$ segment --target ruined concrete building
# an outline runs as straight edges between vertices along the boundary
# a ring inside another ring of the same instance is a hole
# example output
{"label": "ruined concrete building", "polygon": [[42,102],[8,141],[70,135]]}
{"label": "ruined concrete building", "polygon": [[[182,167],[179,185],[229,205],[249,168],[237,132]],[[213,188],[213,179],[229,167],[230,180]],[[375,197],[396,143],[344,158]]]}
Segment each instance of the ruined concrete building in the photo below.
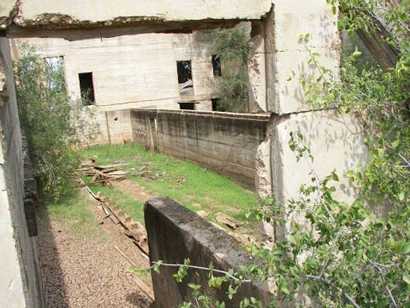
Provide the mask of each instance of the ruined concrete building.
{"label": "ruined concrete building", "polygon": [[[177,1],[159,0],[141,1],[125,0],[120,3],[109,0],[2,0],[0,7],[0,243],[2,254],[0,288],[0,307],[42,307],[35,251],[35,237],[29,237],[23,205],[23,159],[11,59],[17,53],[16,46],[25,41],[38,47],[43,57],[52,65],[64,65],[68,90],[74,97],[80,98],[82,93],[99,108],[99,122],[103,124],[99,142],[120,142],[132,139],[154,149],[195,160],[188,152],[204,156],[197,160],[216,169],[226,166],[226,173],[238,173],[246,182],[254,185],[261,197],[273,195],[280,202],[285,202],[294,196],[314,168],[319,177],[325,176],[335,169],[340,175],[366,161],[366,152],[359,126],[353,117],[336,115],[332,110],[313,110],[305,101],[299,77],[315,70],[308,63],[310,51],[319,52],[319,62],[337,74],[340,62],[340,39],[336,24],[337,18],[329,8],[326,0],[184,0]],[[202,30],[233,26],[243,21],[250,23],[253,53],[249,74],[253,111],[264,114],[224,114],[208,112],[212,110],[213,89],[209,79],[213,79],[212,55],[204,50],[195,37]],[[298,162],[289,147],[290,132],[302,132],[315,158],[314,162]],[[350,201],[355,196],[345,178],[339,196]],[[195,109],[195,113],[188,111],[134,111],[130,109],[152,107],[163,109]],[[309,50],[299,43],[300,34],[310,32]],[[290,224],[275,232],[276,239],[285,236]],[[207,132],[200,140],[191,132]],[[195,117],[206,117],[211,120],[196,120]],[[171,136],[175,142],[168,144]]]}
{"label": "ruined concrete building", "polygon": [[193,110],[200,111],[219,111],[217,87],[223,69],[220,57],[213,53],[213,39],[219,28],[214,27],[232,27],[246,33],[253,49],[248,65],[251,85],[250,98],[246,109],[250,112],[264,111],[260,106],[266,104],[265,75],[265,62],[262,32],[262,20],[219,23],[208,25],[198,25],[193,29],[189,28],[177,29],[175,33],[139,33],[139,28],[131,29],[101,30],[96,38],[84,31],[74,34],[60,33],[64,38],[52,37],[44,37],[40,33],[28,38],[26,33],[18,33],[10,41],[13,59],[17,59],[24,48],[34,48],[35,52],[51,67],[63,70],[67,90],[74,104],[81,106],[82,116],[90,122],[89,131],[99,126],[92,143],[119,143],[132,140],[129,109]]}
{"label": "ruined concrete building", "polygon": [[84,39],[71,41],[59,38],[38,38],[18,39],[14,40],[14,46],[20,46],[24,43],[35,47],[41,57],[49,63],[63,67],[68,91],[73,100],[78,100],[82,97],[86,99],[86,104],[95,105],[104,111],[142,108],[212,110],[213,89],[212,84],[214,77],[217,77],[216,64],[209,49],[209,43],[201,42],[199,32],[191,33],[157,33],[124,35]]}

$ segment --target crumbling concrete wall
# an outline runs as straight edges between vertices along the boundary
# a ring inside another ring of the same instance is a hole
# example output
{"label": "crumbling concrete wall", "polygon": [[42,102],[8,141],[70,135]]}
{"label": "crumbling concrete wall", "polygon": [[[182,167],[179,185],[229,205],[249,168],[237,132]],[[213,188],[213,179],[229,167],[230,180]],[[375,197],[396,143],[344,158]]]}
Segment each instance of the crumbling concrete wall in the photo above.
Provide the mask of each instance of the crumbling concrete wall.
{"label": "crumbling concrete wall", "polygon": [[[170,199],[155,198],[148,201],[145,205],[144,211],[145,223],[147,230],[151,262],[162,261],[169,264],[183,264],[185,259],[189,259],[191,265],[208,268],[211,264],[216,269],[228,271],[231,269],[238,270],[243,266],[254,264],[249,255],[244,251],[239,243],[223,231],[217,228],[194,213]],[[261,301],[263,307],[267,307],[272,299],[272,295],[268,290],[267,286],[253,282],[243,284],[231,301],[227,298],[226,284],[218,290],[213,290],[208,287],[209,273],[205,271],[189,270],[189,276],[181,283],[177,283],[172,275],[177,272],[178,268],[161,266],[159,273],[152,271],[152,275],[155,298],[155,307],[162,308],[177,307],[184,302],[192,300],[192,289],[188,287],[188,283],[194,283],[202,286],[201,291],[208,292],[216,298],[225,302],[227,307],[237,308],[241,299],[253,297]]]}
{"label": "crumbling concrete wall", "polygon": [[[271,115],[263,114],[237,114],[214,112],[149,110],[133,110],[131,116],[134,137],[134,141],[144,145],[149,149],[172,155],[176,157],[193,161],[209,167],[223,174],[230,176],[248,186],[254,188],[256,184],[257,166],[256,160],[259,146],[267,140],[267,130]],[[270,170],[270,162],[268,158],[266,168]]]}
{"label": "crumbling concrete wall", "polygon": [[24,177],[23,170],[24,166],[20,131],[10,53],[7,40],[0,37],[0,244],[2,256],[0,266],[0,307],[44,307],[42,298],[37,259],[36,242],[35,237],[29,237],[24,209]]}

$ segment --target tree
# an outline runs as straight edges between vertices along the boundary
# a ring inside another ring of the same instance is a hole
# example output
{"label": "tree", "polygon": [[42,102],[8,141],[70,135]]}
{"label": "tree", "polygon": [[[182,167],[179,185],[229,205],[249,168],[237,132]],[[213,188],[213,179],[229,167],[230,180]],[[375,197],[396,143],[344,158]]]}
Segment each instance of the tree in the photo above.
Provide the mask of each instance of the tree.
{"label": "tree", "polygon": [[25,45],[21,51],[21,56],[15,64],[16,88],[20,119],[23,132],[27,140],[29,153],[33,162],[35,176],[38,181],[40,189],[44,196],[58,199],[70,190],[74,174],[78,164],[78,159],[74,149],[76,144],[75,132],[72,119],[70,100],[66,91],[62,66],[55,63],[46,63],[45,60],[36,55],[34,50]]}

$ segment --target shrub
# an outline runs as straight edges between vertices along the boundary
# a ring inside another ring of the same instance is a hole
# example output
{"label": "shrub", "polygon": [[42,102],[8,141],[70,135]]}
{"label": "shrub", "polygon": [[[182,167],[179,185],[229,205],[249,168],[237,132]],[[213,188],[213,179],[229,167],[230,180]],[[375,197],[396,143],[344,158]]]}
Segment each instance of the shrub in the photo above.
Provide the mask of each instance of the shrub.
{"label": "shrub", "polygon": [[32,48],[25,46],[21,49],[21,56],[15,64],[16,88],[20,119],[23,132],[27,140],[29,153],[33,162],[35,176],[39,183],[40,191],[44,196],[59,199],[69,190],[72,185],[73,176],[78,165],[78,159],[75,149],[76,142],[71,114],[70,100],[66,91],[62,66],[54,66],[46,63],[43,59],[36,55]]}

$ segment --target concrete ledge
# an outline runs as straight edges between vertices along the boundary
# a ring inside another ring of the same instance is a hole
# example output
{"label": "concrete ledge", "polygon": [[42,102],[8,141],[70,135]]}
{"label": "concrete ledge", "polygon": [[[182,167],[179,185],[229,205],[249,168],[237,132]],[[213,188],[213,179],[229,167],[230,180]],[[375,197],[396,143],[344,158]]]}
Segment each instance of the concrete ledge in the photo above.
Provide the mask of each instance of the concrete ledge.
{"label": "concrete ledge", "polygon": [[154,109],[132,109],[132,112],[139,114],[154,114],[152,115],[161,114],[168,114],[189,115],[199,117],[210,117],[226,119],[245,120],[269,122],[272,116],[271,113],[242,113],[220,112],[213,111],[213,112],[204,111],[182,110],[176,110]]}
{"label": "concrete ledge", "polygon": [[[230,269],[238,270],[241,266],[245,266],[251,262],[250,257],[235,239],[186,208],[172,200],[167,198],[155,198],[146,202],[144,210],[145,222],[148,235],[151,263],[160,260],[165,263],[180,264],[188,257],[192,265],[207,267],[212,263],[214,268],[228,271]],[[173,274],[177,272],[177,268],[161,267],[160,273],[152,272],[153,284],[157,308],[177,307],[185,301],[189,301],[191,297],[191,289],[186,285],[191,282],[202,285],[203,289],[216,298],[225,301],[227,307],[239,307],[239,302],[246,297],[255,297],[262,301],[265,308],[272,298],[266,286],[254,282],[244,284],[239,290],[236,296],[230,301],[226,296],[226,290],[223,286],[220,290],[210,290],[208,286],[208,272],[190,270],[189,275],[182,283],[176,283]]]}

